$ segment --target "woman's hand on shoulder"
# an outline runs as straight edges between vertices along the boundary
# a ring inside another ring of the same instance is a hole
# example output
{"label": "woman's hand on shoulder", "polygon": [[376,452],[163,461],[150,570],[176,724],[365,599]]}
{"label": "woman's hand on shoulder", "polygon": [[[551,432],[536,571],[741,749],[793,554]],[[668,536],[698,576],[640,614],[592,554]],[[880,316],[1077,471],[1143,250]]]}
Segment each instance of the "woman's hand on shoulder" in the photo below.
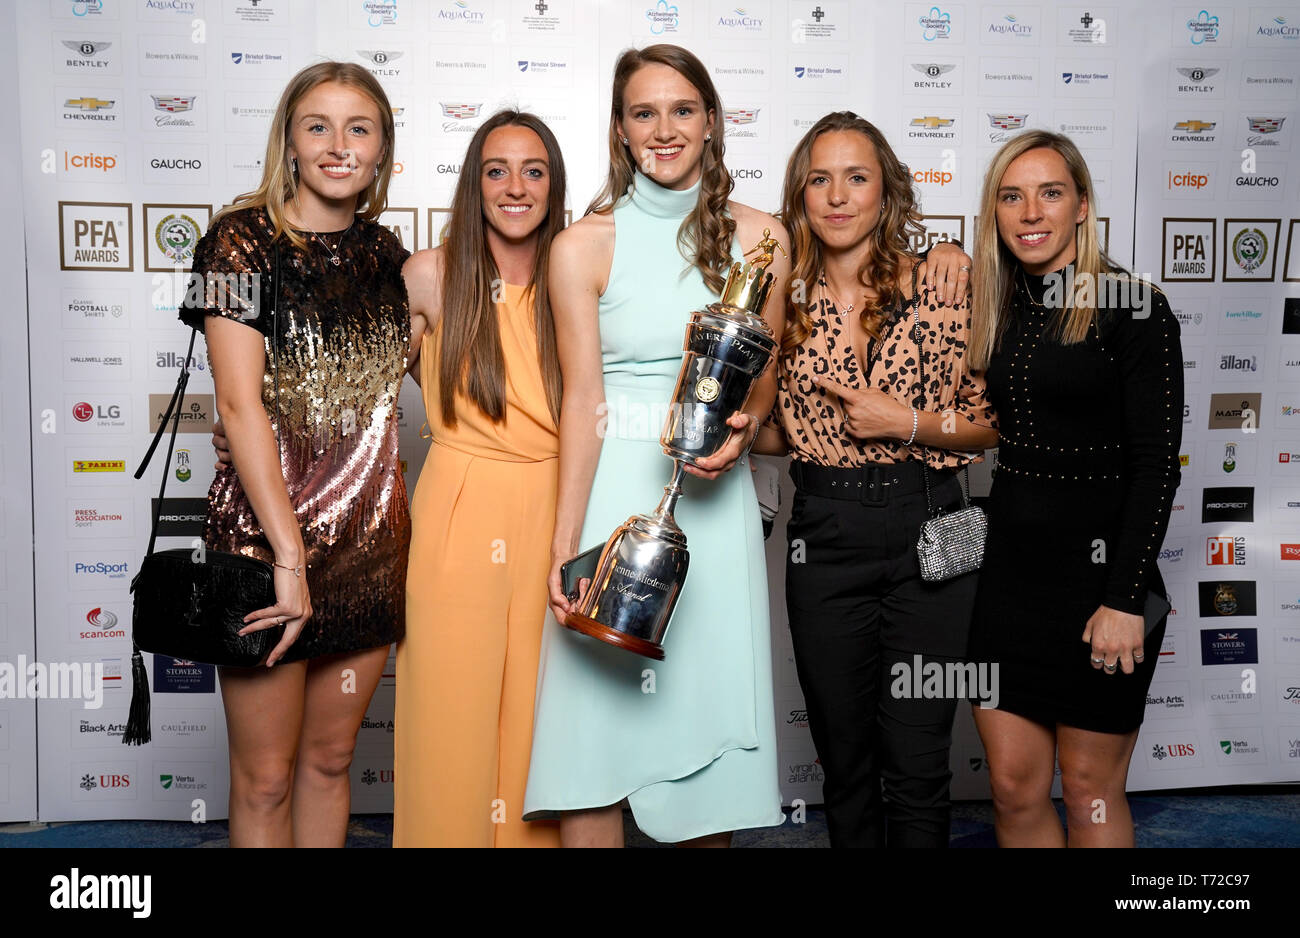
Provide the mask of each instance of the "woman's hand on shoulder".
{"label": "woman's hand on shoulder", "polygon": [[424,335],[430,331],[441,315],[443,282],[444,253],[442,245],[434,248],[417,251],[409,256],[402,267],[402,274],[408,297],[410,316],[410,334],[408,350],[407,370],[419,381],[417,366]]}
{"label": "woman's hand on shoulder", "polygon": [[957,306],[966,298],[969,288],[969,276],[973,263],[972,258],[959,247],[947,241],[940,241],[931,248],[919,271],[921,282],[927,287],[935,289],[939,304]]}

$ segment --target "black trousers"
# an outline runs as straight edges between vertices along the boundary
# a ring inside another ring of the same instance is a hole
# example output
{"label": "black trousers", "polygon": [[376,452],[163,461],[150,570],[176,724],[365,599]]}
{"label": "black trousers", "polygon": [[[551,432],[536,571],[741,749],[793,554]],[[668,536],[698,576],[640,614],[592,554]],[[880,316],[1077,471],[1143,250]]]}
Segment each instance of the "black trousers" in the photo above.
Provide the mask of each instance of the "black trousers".
{"label": "black trousers", "polygon": [[[786,598],[798,676],[805,698],[812,737],[824,770],[824,798],[832,846],[946,847],[950,831],[949,754],[957,697],[949,688],[945,696],[921,696],[898,690],[900,675],[910,675],[920,664],[963,660],[978,573],[938,583],[921,580],[915,544],[928,511],[918,463],[870,466],[860,470],[832,469],[795,462],[790,470],[797,486],[788,531]],[[956,474],[929,471],[934,507],[952,511],[961,506],[961,490]]]}

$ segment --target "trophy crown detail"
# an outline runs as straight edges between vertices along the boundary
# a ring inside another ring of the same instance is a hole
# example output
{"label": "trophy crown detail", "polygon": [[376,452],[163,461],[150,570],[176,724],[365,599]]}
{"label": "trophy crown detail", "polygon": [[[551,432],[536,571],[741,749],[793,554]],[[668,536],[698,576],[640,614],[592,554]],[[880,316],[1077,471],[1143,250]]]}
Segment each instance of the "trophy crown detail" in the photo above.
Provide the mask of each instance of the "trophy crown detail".
{"label": "trophy crown detail", "polygon": [[787,254],[777,240],[771,237],[770,229],[765,227],[762,240],[744,256],[758,253],[749,263],[734,262],[720,296],[720,303],[760,315],[775,278],[765,270],[771,264],[774,258],[773,249],[780,251],[782,255]]}

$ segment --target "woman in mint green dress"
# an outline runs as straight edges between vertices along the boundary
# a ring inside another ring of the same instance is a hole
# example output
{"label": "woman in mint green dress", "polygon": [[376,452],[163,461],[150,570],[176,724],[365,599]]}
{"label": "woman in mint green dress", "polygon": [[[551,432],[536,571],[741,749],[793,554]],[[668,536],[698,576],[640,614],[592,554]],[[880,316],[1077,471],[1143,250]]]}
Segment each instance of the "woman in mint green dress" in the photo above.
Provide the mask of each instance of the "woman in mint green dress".
{"label": "woman in mint green dress", "polygon": [[[691,469],[675,514],[690,543],[691,570],[672,617],[664,662],[654,662],[567,629],[548,617],[543,638],[525,819],[559,815],[565,846],[621,846],[621,802],[627,798],[638,826],[656,841],[726,846],[733,830],[782,824],[772,689],[768,595],[761,520],[745,453],[776,396],[775,373],[771,368],[756,384],[744,411],[732,416],[730,440],[716,457]],[[623,53],[614,70],[609,181],[586,216],[557,237],[552,248],[551,293],[564,387],[560,424],[560,473],[550,590],[551,611],[561,623],[572,609],[560,586],[560,563],[604,541],[626,518],[656,505],[673,468],[657,441],[679,368],[689,313],[716,300],[728,267],[769,230],[783,244],[786,232],[771,216],[727,199],[733,183],[722,161],[721,106],[706,68],[681,47],[660,45]],[[764,315],[779,341],[783,327],[782,290],[773,290]],[[790,267],[780,254],[769,269],[784,284]]]}

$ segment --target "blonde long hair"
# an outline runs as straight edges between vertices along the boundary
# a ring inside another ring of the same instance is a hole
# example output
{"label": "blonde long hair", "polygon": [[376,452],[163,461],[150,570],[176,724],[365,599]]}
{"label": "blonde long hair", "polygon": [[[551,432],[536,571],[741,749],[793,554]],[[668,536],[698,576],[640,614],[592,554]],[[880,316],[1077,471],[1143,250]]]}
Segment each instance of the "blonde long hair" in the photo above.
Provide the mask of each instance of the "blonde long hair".
{"label": "blonde long hair", "polygon": [[378,174],[358,196],[356,211],[364,221],[375,221],[387,209],[389,184],[394,164],[394,143],[395,133],[393,109],[383,88],[369,71],[357,64],[334,61],[326,61],[306,67],[293,76],[281,95],[273,118],[265,155],[262,180],[255,190],[238,195],[232,205],[218,212],[213,221],[230,212],[248,208],[264,208],[271,220],[276,238],[283,234],[298,248],[306,247],[306,239],[287,224],[284,206],[297,198],[298,181],[292,169],[288,153],[293,113],[302,98],[323,83],[334,82],[356,89],[371,99],[379,110],[383,133],[384,151]]}
{"label": "blonde long hair", "polygon": [[793,353],[807,338],[812,330],[810,289],[822,272],[823,247],[811,228],[804,202],[804,191],[811,165],[811,150],[816,139],[827,132],[850,131],[863,134],[874,147],[881,169],[883,210],[871,235],[872,249],[858,273],[858,281],[877,295],[865,303],[859,318],[866,333],[878,339],[886,312],[903,298],[898,286],[899,271],[910,256],[910,239],[923,233],[908,167],[900,162],[882,133],[874,125],[850,111],[832,112],[819,119],[796,145],[787,164],[780,217],[791,238],[792,271],[787,287],[787,298],[793,315],[782,339],[783,354]]}
{"label": "blonde long hair", "polygon": [[732,260],[730,252],[736,222],[724,212],[734,183],[724,164],[724,135],[721,128],[723,107],[707,68],[694,54],[677,45],[657,44],[640,49],[625,49],[615,64],[608,136],[609,171],[603,187],[587,208],[586,213],[608,213],[627,192],[636,176],[637,165],[630,148],[622,144],[616,125],[623,115],[623,97],[627,83],[639,68],[649,64],[661,64],[674,69],[693,85],[700,94],[706,112],[713,111],[715,121],[711,139],[704,144],[701,183],[697,203],[678,230],[678,244],[683,255],[698,270],[711,290],[720,292]]}
{"label": "blonde long hair", "polygon": [[1083,341],[1097,318],[1097,301],[1102,275],[1118,269],[1101,247],[1098,235],[1096,196],[1088,167],[1076,145],[1067,136],[1043,130],[1030,130],[1005,143],[994,156],[985,175],[979,206],[980,225],[975,238],[971,340],[969,365],[976,370],[986,369],[1010,318],[1009,306],[1019,262],[999,237],[997,221],[998,189],[1009,165],[1026,152],[1040,148],[1052,149],[1062,157],[1081,198],[1088,198],[1085,220],[1076,226],[1074,270],[1074,283],[1067,286],[1067,292],[1076,302],[1061,305],[1049,326],[1049,335],[1065,346]]}

